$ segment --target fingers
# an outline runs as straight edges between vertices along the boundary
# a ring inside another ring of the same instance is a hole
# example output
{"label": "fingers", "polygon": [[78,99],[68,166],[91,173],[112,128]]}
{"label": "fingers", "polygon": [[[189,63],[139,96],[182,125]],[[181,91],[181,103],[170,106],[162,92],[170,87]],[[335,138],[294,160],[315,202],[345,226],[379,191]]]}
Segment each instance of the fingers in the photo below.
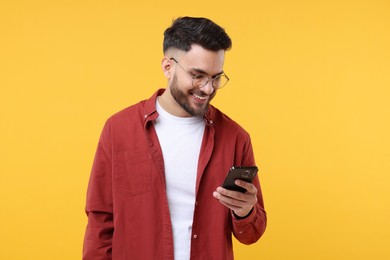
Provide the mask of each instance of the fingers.
{"label": "fingers", "polygon": [[236,212],[240,212],[243,211],[243,207],[242,207],[235,205],[229,204],[229,203],[222,200],[219,200],[219,202],[223,205],[236,213]]}
{"label": "fingers", "polygon": [[255,186],[251,183],[237,179],[236,181],[235,179],[235,184],[241,187],[246,189],[247,191],[247,193],[256,194],[257,194],[257,190]]}
{"label": "fingers", "polygon": [[[247,192],[244,193],[236,191],[229,190],[221,187],[218,187],[216,191],[213,194],[214,197],[224,203],[235,206],[242,207],[248,204],[252,207],[257,201],[257,189],[255,188],[250,188],[248,187]],[[253,193],[254,192],[249,192],[248,190],[256,191]]]}
{"label": "fingers", "polygon": [[248,191],[244,193],[236,191],[229,190],[221,187],[218,187],[214,193],[213,191],[213,196],[218,199],[220,203],[232,210],[233,210],[236,215],[240,216],[244,216],[249,213],[252,208],[257,202],[257,189],[253,184],[242,181],[236,180],[236,184],[241,187],[245,188]]}
{"label": "fingers", "polygon": [[243,193],[235,191],[231,191],[223,188],[222,187],[218,187],[216,191],[213,194],[213,196],[221,202],[221,203],[237,207],[242,206],[246,203],[247,199]]}

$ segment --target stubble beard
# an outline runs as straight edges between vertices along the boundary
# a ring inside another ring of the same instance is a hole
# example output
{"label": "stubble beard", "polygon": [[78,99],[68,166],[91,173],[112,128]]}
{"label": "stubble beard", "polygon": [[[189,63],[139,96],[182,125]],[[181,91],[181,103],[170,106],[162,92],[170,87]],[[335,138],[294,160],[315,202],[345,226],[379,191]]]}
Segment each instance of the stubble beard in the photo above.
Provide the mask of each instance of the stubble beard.
{"label": "stubble beard", "polygon": [[[185,92],[179,89],[177,85],[177,78],[174,74],[172,82],[169,87],[170,89],[171,94],[175,100],[186,112],[192,116],[197,117],[202,117],[207,113],[209,106],[209,104],[212,99],[215,95],[215,91],[209,98],[206,103],[202,104],[197,104],[195,109],[192,105],[191,107],[190,101],[189,99],[191,98],[190,93]],[[204,96],[204,93],[202,91],[194,89],[192,92],[200,96]]]}

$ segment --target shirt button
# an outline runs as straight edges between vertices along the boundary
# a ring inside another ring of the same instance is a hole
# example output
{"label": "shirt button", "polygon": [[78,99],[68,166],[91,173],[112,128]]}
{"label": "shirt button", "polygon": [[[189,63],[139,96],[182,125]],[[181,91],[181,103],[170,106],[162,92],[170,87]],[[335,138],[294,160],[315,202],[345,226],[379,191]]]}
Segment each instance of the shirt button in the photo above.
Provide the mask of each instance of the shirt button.
{"label": "shirt button", "polygon": [[210,120],[210,124],[213,124],[213,122],[214,121]]}
{"label": "shirt button", "polygon": [[198,205],[198,201],[197,202],[196,200],[195,205]]}
{"label": "shirt button", "polygon": [[144,116],[145,120],[147,117],[146,113]]}
{"label": "shirt button", "polygon": [[197,234],[194,234],[193,237],[195,239],[197,239],[198,235],[197,237]]}

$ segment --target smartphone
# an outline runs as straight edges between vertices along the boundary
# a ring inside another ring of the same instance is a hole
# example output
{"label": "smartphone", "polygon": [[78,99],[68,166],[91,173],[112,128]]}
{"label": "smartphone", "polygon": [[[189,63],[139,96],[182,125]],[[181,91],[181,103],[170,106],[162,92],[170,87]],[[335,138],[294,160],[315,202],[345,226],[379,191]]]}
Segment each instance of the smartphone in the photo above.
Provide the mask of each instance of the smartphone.
{"label": "smartphone", "polygon": [[252,183],[252,182],[256,175],[259,169],[255,166],[246,166],[238,167],[232,166],[234,167],[231,167],[222,185],[222,187],[223,187],[230,190],[239,191],[245,193],[247,189],[238,186],[234,183],[236,179],[239,179],[248,182]]}

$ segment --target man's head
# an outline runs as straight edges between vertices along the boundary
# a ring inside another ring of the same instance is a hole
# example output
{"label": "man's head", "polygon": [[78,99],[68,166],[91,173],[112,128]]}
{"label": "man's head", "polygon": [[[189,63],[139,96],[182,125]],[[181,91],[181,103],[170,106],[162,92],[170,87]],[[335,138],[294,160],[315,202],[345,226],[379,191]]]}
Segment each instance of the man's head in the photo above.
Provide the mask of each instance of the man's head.
{"label": "man's head", "polygon": [[216,90],[224,85],[229,80],[223,70],[225,51],[231,48],[231,39],[222,28],[210,20],[205,18],[199,18],[183,17],[173,21],[172,26],[165,31],[164,36],[164,57],[162,61],[162,68],[168,80],[168,85],[167,89],[160,100],[160,104],[170,113],[177,116],[204,116],[208,109],[209,103],[216,94]]}
{"label": "man's head", "polygon": [[228,50],[231,48],[232,44],[230,37],[226,34],[225,30],[210,20],[206,18],[180,17],[173,21],[172,26],[165,30],[164,35],[163,49],[164,53],[171,48],[175,48],[183,51],[188,52],[193,44],[199,45],[205,49],[213,51],[224,50]]}

